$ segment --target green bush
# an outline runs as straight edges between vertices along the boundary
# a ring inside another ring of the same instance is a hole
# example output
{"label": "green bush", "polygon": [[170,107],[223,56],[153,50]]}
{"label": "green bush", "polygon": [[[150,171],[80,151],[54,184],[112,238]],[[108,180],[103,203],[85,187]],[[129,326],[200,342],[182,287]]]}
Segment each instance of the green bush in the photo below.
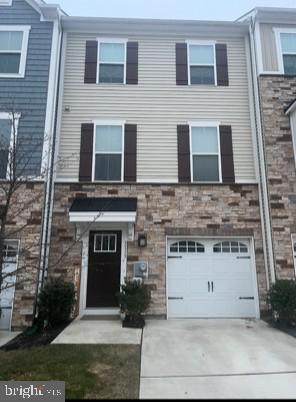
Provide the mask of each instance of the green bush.
{"label": "green bush", "polygon": [[54,327],[61,325],[68,322],[70,318],[73,308],[75,301],[75,292],[74,285],[71,283],[65,282],[61,279],[50,279],[45,285],[40,293],[38,300],[38,320],[40,325],[44,326],[44,324],[49,326]]}
{"label": "green bush", "polygon": [[150,305],[151,301],[151,294],[149,288],[145,285],[136,281],[128,281],[122,287],[121,293],[119,295],[119,301],[122,312],[126,313],[126,315],[131,317],[132,319],[136,319],[146,312]]}
{"label": "green bush", "polygon": [[274,284],[272,285],[268,293],[267,301],[271,306],[273,313],[277,317],[277,321],[281,324],[286,325],[296,325],[296,282],[293,280],[279,280]]}

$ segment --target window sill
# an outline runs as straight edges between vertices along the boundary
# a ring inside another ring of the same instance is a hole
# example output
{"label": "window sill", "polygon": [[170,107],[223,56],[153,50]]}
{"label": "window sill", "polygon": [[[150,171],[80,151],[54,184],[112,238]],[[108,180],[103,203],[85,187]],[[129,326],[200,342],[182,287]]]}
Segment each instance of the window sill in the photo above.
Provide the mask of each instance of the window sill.
{"label": "window sill", "polygon": [[26,76],[23,74],[6,74],[2,73],[2,75],[0,72],[0,78],[23,78]]}

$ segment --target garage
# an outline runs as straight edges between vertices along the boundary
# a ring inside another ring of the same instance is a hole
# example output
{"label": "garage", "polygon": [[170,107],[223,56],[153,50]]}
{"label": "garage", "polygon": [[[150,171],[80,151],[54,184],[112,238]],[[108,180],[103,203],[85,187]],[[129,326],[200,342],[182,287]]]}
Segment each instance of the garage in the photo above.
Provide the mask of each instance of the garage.
{"label": "garage", "polygon": [[254,256],[251,239],[168,239],[167,267],[168,318],[259,318],[258,295]]}
{"label": "garage", "polygon": [[4,254],[5,262],[3,268],[3,275],[4,279],[2,289],[0,295],[0,305],[1,309],[0,324],[0,330],[10,330],[12,313],[15,288],[16,274],[17,264],[18,246],[18,242],[7,242],[4,247]]}

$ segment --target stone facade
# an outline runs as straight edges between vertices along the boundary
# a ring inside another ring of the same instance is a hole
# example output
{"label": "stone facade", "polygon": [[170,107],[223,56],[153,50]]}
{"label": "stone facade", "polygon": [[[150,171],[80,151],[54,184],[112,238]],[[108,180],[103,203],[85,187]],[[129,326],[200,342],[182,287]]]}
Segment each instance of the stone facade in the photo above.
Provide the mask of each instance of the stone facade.
{"label": "stone facade", "polygon": [[[49,276],[61,276],[69,281],[73,281],[79,294],[82,248],[81,242],[74,243],[77,235],[74,223],[69,223],[69,209],[75,197],[137,197],[138,201],[137,219],[135,227],[135,240],[128,243],[128,273],[132,273],[132,263],[138,260],[149,260],[149,278],[148,282],[152,291],[153,302],[151,313],[157,315],[166,315],[166,259],[166,236],[173,235],[222,236],[254,236],[255,244],[257,272],[261,309],[265,309],[266,277],[264,263],[258,194],[258,189],[256,185],[166,185],[120,184],[116,185],[84,184],[56,184],[55,191],[49,269]],[[138,233],[147,233],[147,248],[139,248],[137,244]],[[70,251],[61,259],[66,250]]]}
{"label": "stone facade", "polygon": [[[33,318],[33,312],[38,276],[38,271],[40,255],[40,244],[42,221],[44,187],[44,183],[39,183],[27,183],[20,187],[12,199],[8,217],[8,222],[6,228],[6,240],[19,240],[19,251],[15,292],[13,306],[12,325],[12,329],[17,330],[31,325]],[[2,193],[0,196],[0,205],[3,205],[5,199]]]}
{"label": "stone facade", "polygon": [[296,77],[278,76],[262,76],[260,80],[261,104],[263,119],[266,164],[270,206],[274,253],[277,278],[295,278],[292,244],[291,234],[296,234],[296,173],[291,130],[289,117],[285,113],[286,108],[296,98]]}

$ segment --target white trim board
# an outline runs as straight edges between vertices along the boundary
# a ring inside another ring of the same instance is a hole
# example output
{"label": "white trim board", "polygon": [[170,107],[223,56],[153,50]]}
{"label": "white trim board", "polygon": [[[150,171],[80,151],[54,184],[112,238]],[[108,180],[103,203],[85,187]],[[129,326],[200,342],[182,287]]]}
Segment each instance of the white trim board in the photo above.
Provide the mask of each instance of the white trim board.
{"label": "white trim board", "polygon": [[136,218],[137,212],[101,212],[70,212],[69,214],[70,222],[75,223],[91,222],[95,223],[100,222],[110,223],[111,222],[132,223],[136,223]]}

